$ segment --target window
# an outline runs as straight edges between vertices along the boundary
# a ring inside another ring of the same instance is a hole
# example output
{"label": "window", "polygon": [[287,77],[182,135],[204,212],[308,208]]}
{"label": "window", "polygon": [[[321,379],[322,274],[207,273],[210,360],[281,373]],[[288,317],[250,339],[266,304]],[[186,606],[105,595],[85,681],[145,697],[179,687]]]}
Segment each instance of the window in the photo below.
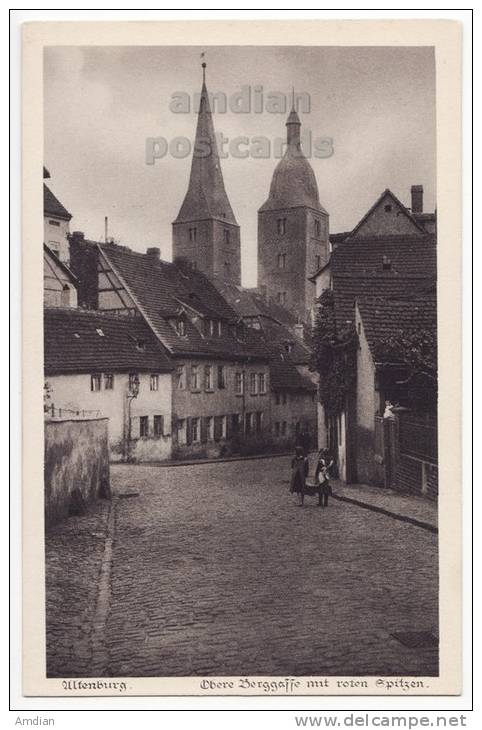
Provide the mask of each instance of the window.
{"label": "window", "polygon": [[242,395],[243,393],[243,374],[239,372],[238,371],[235,375],[235,391],[236,395]]}
{"label": "window", "polygon": [[229,244],[230,242],[230,230],[228,229],[224,229],[224,242],[225,244]]}
{"label": "window", "polygon": [[281,393],[277,392],[275,394],[275,404],[278,405],[280,404],[280,394]]}
{"label": "window", "polygon": [[258,376],[258,389],[260,394],[266,394],[266,378],[265,373],[259,373]]}
{"label": "window", "polygon": [[163,435],[164,433],[164,417],[161,415],[154,415],[153,420],[153,425],[154,435],[155,437],[159,437]]}
{"label": "window", "polygon": [[179,318],[181,319],[178,319],[176,328],[179,336],[185,336],[186,334],[186,322],[184,318]]}
{"label": "window", "polygon": [[128,386],[130,392],[135,392],[139,390],[140,380],[139,382],[139,377],[138,373],[130,373],[129,376]]}
{"label": "window", "polygon": [[275,422],[275,436],[278,437],[280,436],[280,422]]}
{"label": "window", "polygon": [[284,235],[286,232],[286,218],[279,218],[281,219],[277,219],[277,231],[279,235]]}
{"label": "window", "polygon": [[53,220],[49,220],[49,225],[51,225],[56,227],[60,227],[60,222]]}
{"label": "window", "polygon": [[284,345],[284,348],[287,353],[291,353],[293,351],[294,343],[292,342],[286,341]]}
{"label": "window", "polygon": [[283,405],[286,405],[287,403],[287,394],[288,393],[284,392],[282,394],[282,401]]}
{"label": "window", "polygon": [[255,414],[256,418],[256,432],[259,433],[262,431],[262,422],[263,414],[262,412],[258,412]]}
{"label": "window", "polygon": [[257,394],[257,380],[256,373],[251,373],[250,376],[250,394],[254,396],[255,395]]}
{"label": "window", "polygon": [[299,435],[300,431],[300,423],[298,422],[296,422],[295,427],[295,431],[296,435]]}
{"label": "window", "polygon": [[142,437],[146,437],[148,436],[148,432],[149,422],[148,416],[141,416],[139,420],[140,431],[139,431],[141,439]]}
{"label": "window", "polygon": [[178,440],[178,444],[181,445],[185,445],[187,441],[186,434],[187,436],[186,425],[186,419],[179,419],[177,424]]}
{"label": "window", "polygon": [[321,223],[319,219],[316,219],[315,222],[315,236],[318,238],[322,237],[321,236]]}
{"label": "window", "polygon": [[191,423],[191,439],[193,443],[199,442],[200,441],[200,437],[199,418],[192,418]]}
{"label": "window", "polygon": [[177,375],[177,389],[180,390],[184,390],[186,386],[185,373],[185,366],[180,364],[177,368],[176,377]]}
{"label": "window", "polygon": [[217,325],[217,333],[220,338],[222,334],[222,324],[221,320],[218,320]]}
{"label": "window", "polygon": [[96,332],[99,336],[103,337],[105,336],[103,330],[100,328],[96,328]]}
{"label": "window", "polygon": [[320,255],[316,255],[316,270],[319,270],[321,267],[321,257]]}
{"label": "window", "polygon": [[139,339],[137,339],[136,342],[136,349],[140,351],[141,352],[145,352],[146,348],[146,344],[145,340]]}
{"label": "window", "polygon": [[93,374],[95,375],[91,375],[91,391],[96,392],[101,390],[101,375],[99,374]]}
{"label": "window", "polygon": [[206,365],[205,368],[205,390],[212,390],[213,388],[212,368],[210,365]]}
{"label": "window", "polygon": [[226,440],[227,436],[227,416],[221,416],[221,438]]}
{"label": "window", "polygon": [[285,292],[278,292],[277,295],[277,299],[278,303],[285,305],[287,301],[287,293]]}
{"label": "window", "polygon": [[214,419],[211,415],[210,417],[206,417],[206,437],[208,441],[210,441],[214,440]]}
{"label": "window", "polygon": [[224,366],[218,366],[217,373],[218,387],[219,389],[223,389],[226,387],[226,383],[225,368]]}
{"label": "window", "polygon": [[233,414],[232,417],[232,429],[233,433],[238,433],[240,429],[240,414]]}
{"label": "window", "polygon": [[191,368],[191,390],[199,390],[199,379],[198,366],[196,365],[192,365]]}
{"label": "window", "polygon": [[151,374],[150,377],[150,390],[153,391],[158,391],[159,389],[159,375],[157,374]]}
{"label": "window", "polygon": [[189,240],[192,242],[196,242],[197,236],[197,228],[195,227],[191,227],[193,228],[189,228]]}
{"label": "window", "polygon": [[284,253],[278,255],[278,268],[285,269],[286,267],[286,253]]}
{"label": "window", "polygon": [[209,332],[210,336],[212,336],[214,335],[215,327],[215,321],[211,319],[209,321]]}
{"label": "window", "polygon": [[252,430],[252,420],[253,414],[249,412],[247,414],[246,412],[245,423],[245,428],[246,436],[250,434]]}
{"label": "window", "polygon": [[386,212],[391,212],[392,210],[392,205],[390,204],[388,204],[384,206],[385,213]]}
{"label": "window", "polygon": [[283,421],[281,425],[281,432],[282,436],[285,436],[286,434],[287,429],[287,425],[286,421]]}
{"label": "window", "polygon": [[104,389],[107,390],[113,390],[114,386],[114,375],[110,373],[106,373],[105,375],[104,373]]}
{"label": "window", "polygon": [[383,262],[382,267],[383,265],[383,270],[391,270],[391,260],[388,256],[384,255],[383,258]]}
{"label": "window", "polygon": [[224,275],[226,276],[230,276],[231,267],[229,262],[224,262]]}

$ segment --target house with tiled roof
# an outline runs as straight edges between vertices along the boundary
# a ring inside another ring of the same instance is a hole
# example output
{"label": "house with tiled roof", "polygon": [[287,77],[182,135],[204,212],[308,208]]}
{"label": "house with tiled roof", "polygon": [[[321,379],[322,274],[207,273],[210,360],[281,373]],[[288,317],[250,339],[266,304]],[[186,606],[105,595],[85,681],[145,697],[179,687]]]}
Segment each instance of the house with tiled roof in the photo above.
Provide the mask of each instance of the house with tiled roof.
{"label": "house with tiled roof", "polygon": [[[327,290],[333,291],[335,321],[338,333],[363,326],[361,310],[357,309],[357,303],[375,298],[386,301],[405,301],[407,316],[415,318],[417,311],[409,303],[416,296],[435,302],[437,264],[435,214],[423,214],[423,186],[412,186],[412,206],[407,207],[388,189],[383,192],[351,232],[330,236],[332,250],[329,261],[312,277],[318,301]],[[395,398],[396,369],[391,370],[392,382],[389,388],[386,371],[384,387],[381,387],[380,369],[376,370],[368,341],[358,358],[356,392],[348,399],[345,410],[337,415],[325,418],[322,407],[319,420],[319,440],[321,446],[327,445],[336,453],[342,478],[348,481],[377,481],[377,470],[374,460],[375,416],[383,412],[383,402],[388,388]],[[381,320],[371,319],[367,308],[365,314],[368,330],[377,333],[383,330]],[[386,305],[382,311],[386,322],[392,309]]]}
{"label": "house with tiled roof", "polygon": [[82,309],[53,307],[44,309],[44,362],[47,402],[45,407],[47,415],[64,418],[91,415],[107,416],[109,420],[109,438],[112,459],[132,459],[146,461],[168,459],[171,455],[171,376],[173,365],[155,336],[140,316],[126,316]]}
{"label": "house with tiled roof", "polygon": [[225,282],[216,282],[220,292],[227,300],[248,327],[259,333],[269,354],[272,433],[273,438],[278,441],[296,441],[302,432],[309,433],[314,447],[317,442],[317,375],[310,370],[311,358],[311,349],[303,339],[304,329],[293,312],[272,301],[267,301],[265,297],[256,290],[251,290]]}
{"label": "house with tiled roof", "polygon": [[[44,242],[55,254],[63,263],[69,265],[69,251],[68,238],[70,221],[72,216],[64,206],[45,183],[43,184],[44,232]],[[43,171],[44,180],[51,177],[49,171],[44,166]]]}
{"label": "house with tiled roof", "polygon": [[241,436],[254,439],[271,433],[269,356],[260,333],[246,325],[206,275],[183,262],[175,264],[161,260],[159,249],[150,248],[145,255],[123,246],[82,241],[84,248],[96,262],[95,285],[97,290],[96,305],[99,310],[127,317],[141,317],[173,364],[171,396],[173,450],[176,456],[199,454],[216,455],[230,452],[235,439]]}

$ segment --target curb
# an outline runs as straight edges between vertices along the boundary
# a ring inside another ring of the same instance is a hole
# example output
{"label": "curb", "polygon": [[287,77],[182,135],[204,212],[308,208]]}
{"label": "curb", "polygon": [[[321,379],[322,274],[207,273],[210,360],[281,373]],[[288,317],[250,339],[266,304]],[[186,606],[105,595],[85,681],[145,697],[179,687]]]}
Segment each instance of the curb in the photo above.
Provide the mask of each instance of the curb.
{"label": "curb", "polygon": [[409,523],[438,535],[438,527],[424,521],[404,515],[397,514],[386,509],[375,505],[344,496],[333,494],[332,498],[337,500],[355,505],[360,507],[392,518],[399,521]]}
{"label": "curb", "polygon": [[[218,458],[208,459],[165,461],[157,461],[159,462],[148,461],[131,463],[123,462],[111,462],[110,466],[144,466],[167,467],[175,467],[226,463],[240,461],[268,459],[290,456],[294,453],[291,451],[267,454],[244,456],[238,456]],[[313,454],[318,452],[309,452]]]}

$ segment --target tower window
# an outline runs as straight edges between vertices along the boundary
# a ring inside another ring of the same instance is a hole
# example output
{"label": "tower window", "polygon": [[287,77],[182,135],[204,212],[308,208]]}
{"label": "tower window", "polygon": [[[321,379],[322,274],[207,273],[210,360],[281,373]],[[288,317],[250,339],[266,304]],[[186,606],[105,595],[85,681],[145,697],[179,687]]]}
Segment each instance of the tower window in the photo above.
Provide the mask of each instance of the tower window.
{"label": "tower window", "polygon": [[384,207],[385,212],[391,212],[392,210],[392,205],[390,204],[386,204]]}
{"label": "tower window", "polygon": [[286,232],[286,218],[279,218],[281,219],[277,219],[277,231],[279,235],[284,235]]}
{"label": "tower window", "polygon": [[277,299],[278,303],[285,305],[287,301],[287,293],[285,292],[278,292],[277,295]]}
{"label": "tower window", "polygon": [[321,223],[319,219],[316,219],[315,222],[315,236],[318,238],[322,237],[321,236]]}
{"label": "tower window", "polygon": [[285,269],[286,267],[286,253],[284,253],[278,255],[278,268]]}
{"label": "tower window", "polygon": [[225,244],[229,244],[230,242],[230,230],[228,229],[224,229],[224,242]]}
{"label": "tower window", "polygon": [[195,227],[191,228],[189,228],[189,238],[191,242],[195,242],[197,238],[197,228]]}
{"label": "tower window", "polygon": [[224,262],[224,275],[226,276],[230,276],[230,266],[229,262]]}
{"label": "tower window", "polygon": [[322,256],[318,255],[316,257],[316,270],[319,270],[321,267],[321,257]]}

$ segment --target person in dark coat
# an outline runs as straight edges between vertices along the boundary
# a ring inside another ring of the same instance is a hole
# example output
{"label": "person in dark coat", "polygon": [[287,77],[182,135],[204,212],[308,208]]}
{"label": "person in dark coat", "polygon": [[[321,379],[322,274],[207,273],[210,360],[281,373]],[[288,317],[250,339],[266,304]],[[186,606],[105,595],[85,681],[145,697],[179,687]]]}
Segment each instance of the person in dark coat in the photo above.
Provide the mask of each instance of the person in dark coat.
{"label": "person in dark coat", "polygon": [[319,502],[320,506],[327,507],[328,505],[328,499],[332,492],[331,486],[329,481],[330,475],[330,471],[333,466],[333,460],[328,452],[322,449],[319,454],[318,461],[315,473],[315,482],[319,487]]}
{"label": "person in dark coat", "polygon": [[290,493],[297,493],[299,496],[299,506],[303,506],[304,502],[305,487],[309,469],[309,462],[307,458],[304,454],[304,450],[301,446],[297,446],[295,450],[295,455],[292,461],[291,466],[292,470],[290,488]]}

